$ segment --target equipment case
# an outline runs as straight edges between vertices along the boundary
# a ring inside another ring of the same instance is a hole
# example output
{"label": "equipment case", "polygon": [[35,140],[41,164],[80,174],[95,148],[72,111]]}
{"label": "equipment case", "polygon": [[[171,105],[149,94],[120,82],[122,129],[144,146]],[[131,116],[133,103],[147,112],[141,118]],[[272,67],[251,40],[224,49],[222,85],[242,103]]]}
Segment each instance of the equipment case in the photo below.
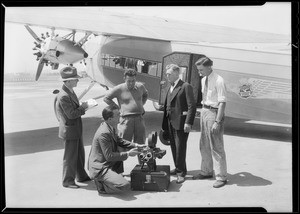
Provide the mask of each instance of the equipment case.
{"label": "equipment case", "polygon": [[170,166],[168,165],[157,165],[155,171],[150,171],[147,165],[142,168],[141,169],[141,165],[136,165],[130,174],[131,178],[131,188],[132,190],[143,191],[153,191],[166,192],[168,188],[170,181]]}

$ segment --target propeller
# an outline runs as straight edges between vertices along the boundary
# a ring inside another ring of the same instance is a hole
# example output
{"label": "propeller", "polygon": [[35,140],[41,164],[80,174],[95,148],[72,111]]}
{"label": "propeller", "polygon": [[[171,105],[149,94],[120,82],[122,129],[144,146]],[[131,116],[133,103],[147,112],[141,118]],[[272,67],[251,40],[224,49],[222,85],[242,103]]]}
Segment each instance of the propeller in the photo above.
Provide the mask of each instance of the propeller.
{"label": "propeller", "polygon": [[36,41],[36,42],[41,43],[42,41],[34,32],[28,25],[25,25],[25,27],[32,36]]}
{"label": "propeller", "polygon": [[36,75],[35,80],[37,81],[38,80],[40,76],[45,63],[44,60],[44,55],[46,54],[43,54],[40,59],[39,62]]}

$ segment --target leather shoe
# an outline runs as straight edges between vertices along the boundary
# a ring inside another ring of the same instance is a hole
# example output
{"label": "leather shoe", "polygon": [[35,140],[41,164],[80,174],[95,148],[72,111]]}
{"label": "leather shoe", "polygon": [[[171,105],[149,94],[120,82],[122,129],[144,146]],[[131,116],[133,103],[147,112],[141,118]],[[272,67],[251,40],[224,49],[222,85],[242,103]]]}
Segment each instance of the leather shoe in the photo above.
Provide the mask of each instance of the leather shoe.
{"label": "leather shoe", "polygon": [[86,182],[91,180],[90,177],[88,177],[82,180],[78,180],[78,182]]}
{"label": "leather shoe", "polygon": [[176,169],[174,169],[170,171],[170,175],[176,175]]}
{"label": "leather shoe", "polygon": [[185,178],[179,175],[178,174],[176,183],[179,183],[177,184],[182,183],[185,181]]}
{"label": "leather shoe", "polygon": [[97,180],[94,180],[98,193],[98,195],[104,194],[108,194],[107,193],[104,188],[103,184]]}
{"label": "leather shoe", "polygon": [[227,180],[221,181],[223,180],[217,180],[213,185],[214,188],[219,188],[223,186],[227,183]]}
{"label": "leather shoe", "polygon": [[80,187],[76,184],[70,184],[68,185],[63,185],[64,187],[69,188],[76,189]]}
{"label": "leather shoe", "polygon": [[193,180],[200,179],[200,180],[204,179],[208,179],[214,177],[211,175],[205,175],[200,174],[193,176]]}

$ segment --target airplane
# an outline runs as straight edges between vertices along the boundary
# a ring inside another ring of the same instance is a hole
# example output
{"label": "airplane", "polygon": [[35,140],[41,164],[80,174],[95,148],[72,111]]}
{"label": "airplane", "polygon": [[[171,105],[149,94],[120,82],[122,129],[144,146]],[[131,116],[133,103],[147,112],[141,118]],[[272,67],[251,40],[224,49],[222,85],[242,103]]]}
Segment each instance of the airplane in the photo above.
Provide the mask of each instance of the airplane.
{"label": "airplane", "polygon": [[72,64],[84,59],[88,57],[88,54],[83,50],[82,46],[91,33],[87,32],[85,36],[79,41],[75,43],[74,39],[75,37],[75,33],[74,31],[67,35],[63,37],[58,37],[60,36],[54,34],[54,28],[51,28],[52,32],[51,37],[47,31],[46,37],[42,34],[39,38],[32,29],[26,24],[25,27],[33,37],[36,41],[34,42],[35,46],[32,50],[37,50],[39,51],[33,54],[36,55],[39,62],[35,79],[37,81],[39,78],[43,68],[44,64],[48,65],[49,62],[53,70],[58,68],[59,64],[68,64],[72,65]]}
{"label": "airplane", "polygon": [[[90,86],[79,96],[80,100],[96,82],[107,89],[123,82],[123,75],[124,69],[133,68],[137,70],[137,81],[144,83],[149,93],[149,99],[153,101],[156,110],[162,110],[162,105],[164,101],[169,83],[166,81],[165,70],[166,65],[172,63],[178,64],[181,70],[181,79],[188,82],[193,86],[194,94],[197,104],[197,108],[201,108],[201,79],[194,64],[201,56],[206,55],[214,61],[213,70],[224,78],[228,93],[228,97],[225,115],[229,117],[268,122],[290,124],[292,120],[291,69],[291,36],[230,28],[204,24],[178,21],[156,17],[147,17],[91,10],[87,11],[77,8],[16,8],[7,7],[5,15],[5,22],[24,24],[27,29],[31,26],[43,27],[53,29],[69,30],[73,33],[78,32],[87,33],[80,41],[80,56],[76,60],[85,60],[87,76],[92,80]],[[70,43],[64,45],[52,37],[51,43],[62,44],[62,49],[79,44],[63,36],[63,40]],[[71,64],[75,62],[59,60],[48,56],[47,60],[51,63]],[[54,52],[55,56],[62,50],[47,48],[46,53]],[[38,69],[37,80],[42,69]],[[72,55],[72,50],[68,53]]]}

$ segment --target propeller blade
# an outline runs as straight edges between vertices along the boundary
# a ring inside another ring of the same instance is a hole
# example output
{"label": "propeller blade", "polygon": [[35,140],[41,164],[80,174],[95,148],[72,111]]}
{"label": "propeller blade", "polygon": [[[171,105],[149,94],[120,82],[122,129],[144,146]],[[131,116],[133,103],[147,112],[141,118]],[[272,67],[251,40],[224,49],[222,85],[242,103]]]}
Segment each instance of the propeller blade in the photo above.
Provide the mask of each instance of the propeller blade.
{"label": "propeller blade", "polygon": [[28,31],[38,43],[41,43],[42,41],[34,32],[28,25],[25,25],[25,27]]}
{"label": "propeller blade", "polygon": [[44,62],[44,55],[40,58],[39,62],[36,75],[35,80],[37,81],[38,80],[40,76],[45,63]]}

